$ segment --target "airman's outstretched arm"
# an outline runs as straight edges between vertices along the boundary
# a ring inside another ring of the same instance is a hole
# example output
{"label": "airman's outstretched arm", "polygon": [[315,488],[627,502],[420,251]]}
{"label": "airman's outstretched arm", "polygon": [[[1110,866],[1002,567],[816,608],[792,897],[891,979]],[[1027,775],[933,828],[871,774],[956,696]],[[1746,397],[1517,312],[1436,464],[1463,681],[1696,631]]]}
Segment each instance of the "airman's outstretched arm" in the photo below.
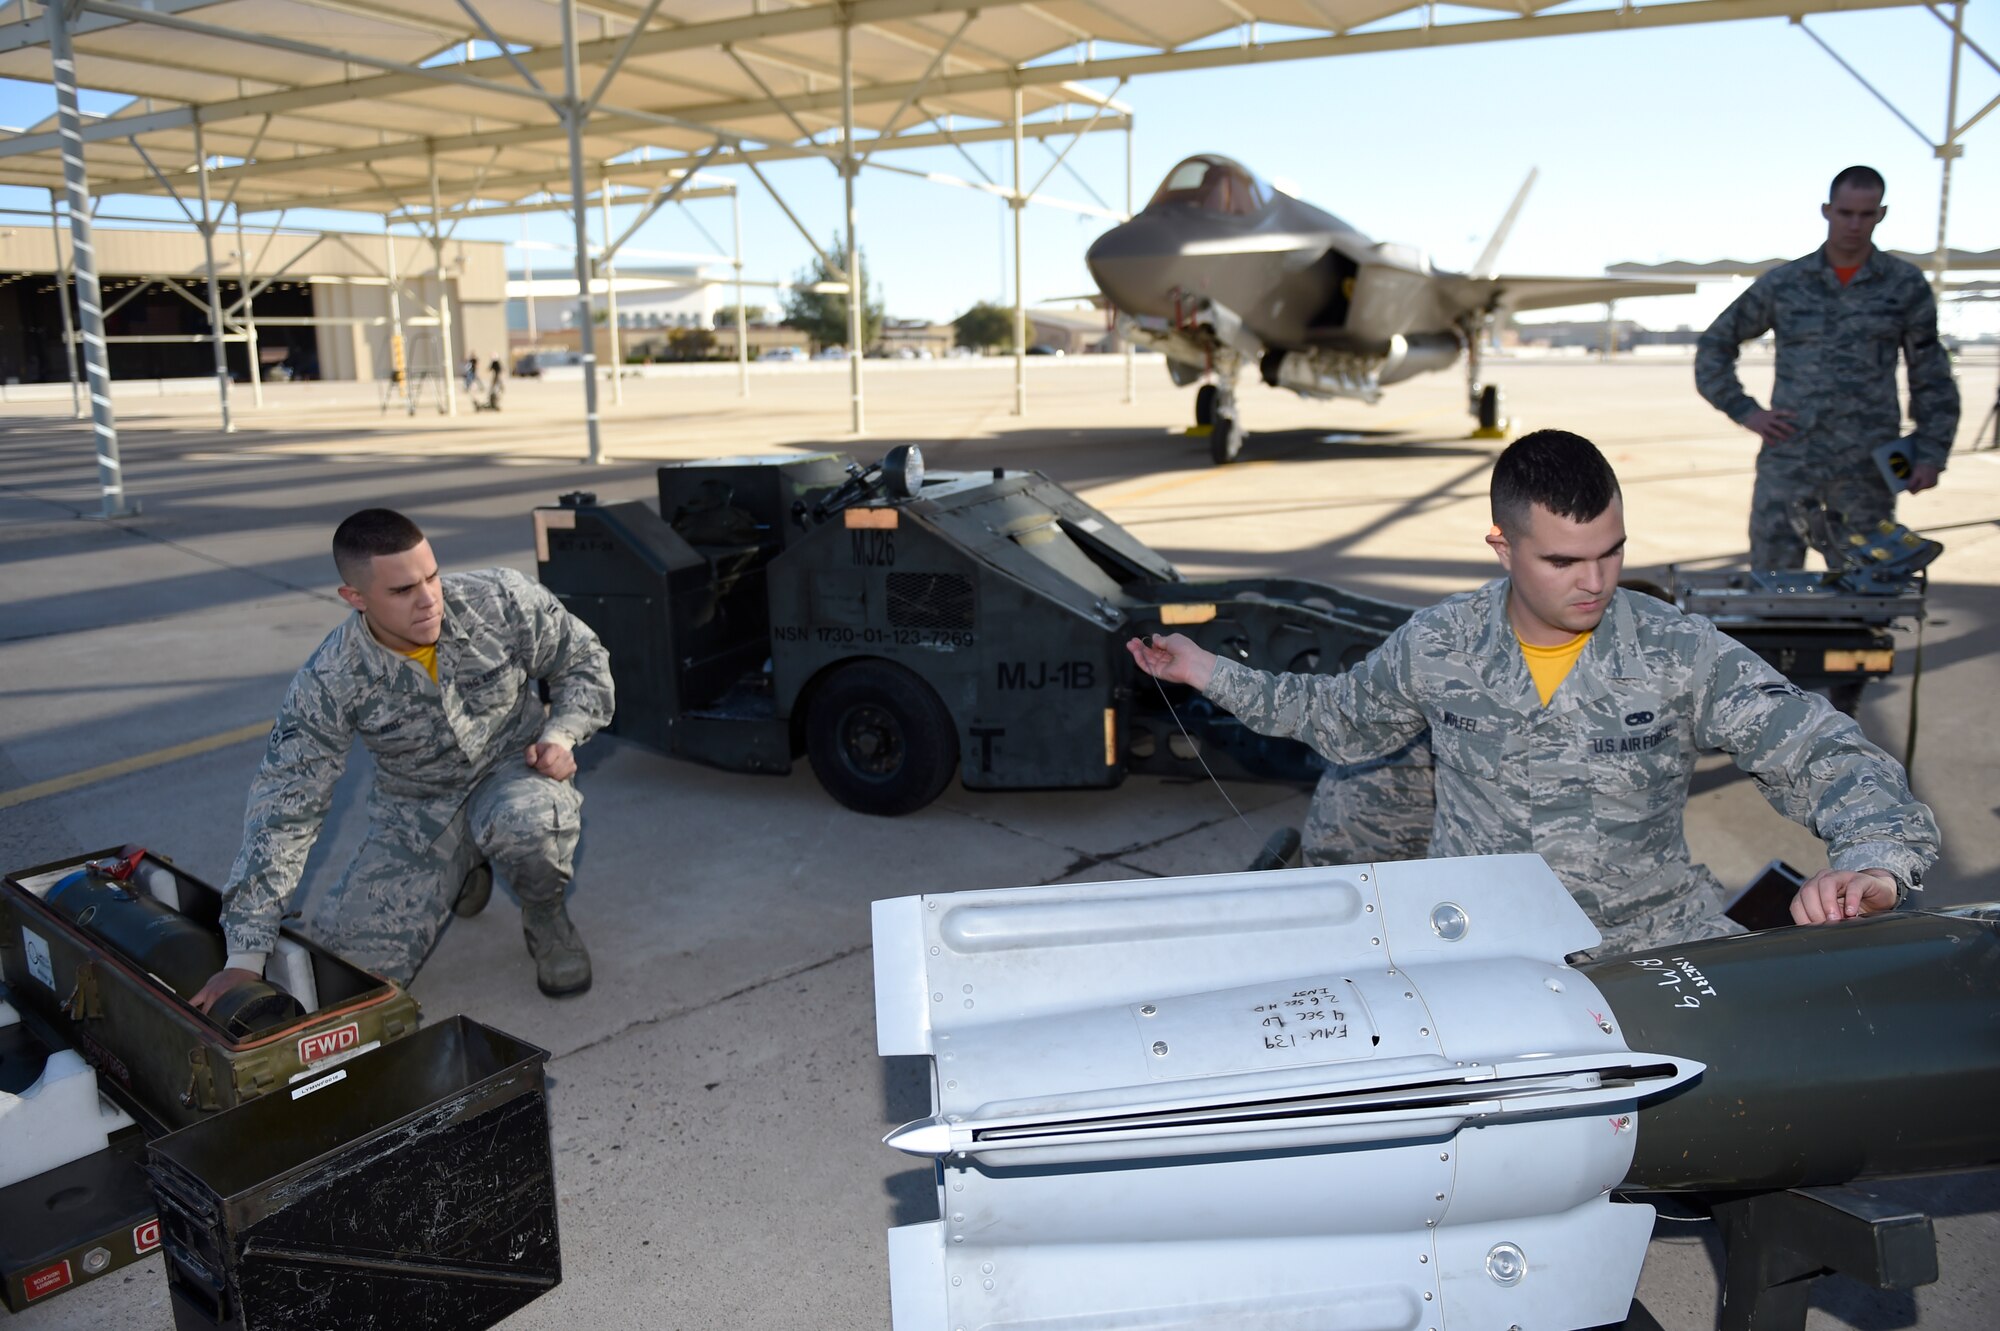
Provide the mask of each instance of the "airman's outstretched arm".
{"label": "airman's outstretched arm", "polygon": [[1828,922],[1892,909],[1908,889],[1916,888],[1939,852],[1939,832],[1930,809],[1914,797],[1901,764],[1866,738],[1855,721],[1839,713],[1823,698],[1802,691],[1737,642],[1711,627],[1704,637],[1694,671],[1698,692],[1694,739],[1701,747],[1729,751],[1775,809],[1812,830],[1826,844],[1831,866],[1803,884],[1792,905],[1793,919],[1800,924]]}

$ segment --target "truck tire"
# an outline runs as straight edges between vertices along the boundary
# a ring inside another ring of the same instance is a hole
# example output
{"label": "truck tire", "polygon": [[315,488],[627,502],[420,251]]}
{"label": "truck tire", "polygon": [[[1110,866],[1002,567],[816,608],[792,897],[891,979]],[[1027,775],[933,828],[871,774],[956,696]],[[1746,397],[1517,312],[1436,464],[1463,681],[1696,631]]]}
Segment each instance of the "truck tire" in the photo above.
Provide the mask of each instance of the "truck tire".
{"label": "truck tire", "polygon": [[807,746],[812,766],[823,788],[844,807],[879,816],[900,816],[924,808],[944,790],[958,766],[958,735],[951,715],[934,691],[913,672],[889,662],[865,659],[837,667],[813,693],[806,721]]}

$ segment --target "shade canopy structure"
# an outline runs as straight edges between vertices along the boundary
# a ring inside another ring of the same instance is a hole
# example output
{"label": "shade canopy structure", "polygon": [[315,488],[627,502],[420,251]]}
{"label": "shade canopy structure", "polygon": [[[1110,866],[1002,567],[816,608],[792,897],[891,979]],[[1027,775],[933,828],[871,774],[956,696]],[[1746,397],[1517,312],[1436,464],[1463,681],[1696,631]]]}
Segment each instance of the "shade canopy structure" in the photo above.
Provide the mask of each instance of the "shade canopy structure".
{"label": "shade canopy structure", "polygon": [[[1688,277],[1702,278],[1755,277],[1791,261],[1796,255],[1755,260],[1722,259],[1707,261],[1672,260],[1653,263],[1624,262],[1608,266],[1606,271],[1615,274],[1658,278]],[[1972,251],[1953,248],[1945,253],[1945,265],[1949,271],[1980,271],[2000,269],[2000,250]],[[1938,256],[1932,252],[1920,253],[1890,250],[1890,255],[1921,267],[1932,265]]]}
{"label": "shade canopy structure", "polygon": [[[214,185],[245,208],[355,208],[375,212],[428,205],[433,160],[442,204],[515,203],[569,187],[563,6],[538,0],[219,0],[151,0],[151,7],[85,0],[72,27],[78,85],[134,99],[82,129],[92,193],[162,193],[153,168],[171,177],[195,168],[199,123]],[[662,0],[658,5],[575,4],[576,99],[584,103],[580,151],[617,181],[650,182],[712,149],[711,165],[836,154],[841,122],[842,32],[849,32],[856,134],[909,136],[906,146],[939,146],[1012,121],[1012,80],[994,77],[1088,39],[1137,40],[1141,31],[1074,0],[1045,7],[1002,0],[979,9],[945,0],[867,0],[793,8],[747,0]],[[48,82],[51,54],[39,4],[12,0],[0,7],[0,77]],[[52,119],[0,143],[0,183],[62,188],[59,135]],[[1112,99],[1069,79],[1048,79],[1023,89],[1024,116],[1098,114]],[[1206,23],[1173,22],[1173,40],[1187,41],[1239,22],[1227,7],[1183,5],[1206,10]],[[1072,10],[1096,29],[1060,16]]]}
{"label": "shade canopy structure", "polygon": [[[865,170],[901,171],[1002,196],[1015,211],[1016,411],[1026,411],[1024,302],[1018,263],[1021,209],[1035,202],[1118,218],[1131,212],[1130,110],[1116,99],[1127,79],[1161,72],[1762,18],[1788,18],[1825,46],[1805,17],[1839,11],[1916,7],[1952,29],[1951,106],[1939,148],[1947,188],[1960,137],[2000,100],[1961,120],[1956,109],[1959,66],[1967,55],[2000,68],[1963,33],[1963,4],[1921,0],[1674,0],[1637,7],[1624,0],[1468,0],[1445,8],[1409,0],[474,0],[65,0],[54,18],[38,0],[0,2],[0,77],[55,84],[58,117],[0,138],[0,184],[40,187],[68,198],[80,294],[89,264],[88,199],[116,193],[202,195],[198,226],[209,236],[224,210],[354,209],[423,226],[437,239],[459,220],[541,206],[565,207],[575,221],[579,299],[617,244],[593,245],[586,230],[590,196],[641,190],[649,211],[674,200],[702,169],[742,166],[766,189],[849,292],[866,290],[866,275],[827,253],[760,170],[767,161],[824,157],[843,179],[845,249],[859,254],[856,179]],[[1085,133],[1128,131],[1124,203],[1065,201],[1043,191]],[[959,179],[882,160],[901,150],[1012,140],[1012,179]],[[1036,180],[1025,174],[1024,141],[1068,140]],[[595,372],[584,375],[589,456],[599,461]],[[78,88],[127,97],[111,114],[83,116]],[[863,429],[861,363],[852,356],[853,429]],[[85,360],[99,354],[87,303],[80,299]],[[859,353],[863,301],[850,299],[850,350]],[[581,320],[586,366],[596,364],[588,318]],[[116,432],[99,418],[100,449]]]}

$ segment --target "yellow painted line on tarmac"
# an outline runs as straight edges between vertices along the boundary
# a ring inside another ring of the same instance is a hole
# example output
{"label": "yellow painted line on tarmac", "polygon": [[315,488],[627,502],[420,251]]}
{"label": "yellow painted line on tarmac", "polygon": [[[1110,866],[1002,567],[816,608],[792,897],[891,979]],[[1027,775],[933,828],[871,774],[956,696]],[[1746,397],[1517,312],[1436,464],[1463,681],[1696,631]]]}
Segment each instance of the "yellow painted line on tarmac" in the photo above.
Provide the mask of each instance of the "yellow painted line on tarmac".
{"label": "yellow painted line on tarmac", "polygon": [[270,732],[271,722],[263,721],[222,733],[123,759],[60,777],[0,792],[0,809],[5,809],[213,751],[266,736]]}

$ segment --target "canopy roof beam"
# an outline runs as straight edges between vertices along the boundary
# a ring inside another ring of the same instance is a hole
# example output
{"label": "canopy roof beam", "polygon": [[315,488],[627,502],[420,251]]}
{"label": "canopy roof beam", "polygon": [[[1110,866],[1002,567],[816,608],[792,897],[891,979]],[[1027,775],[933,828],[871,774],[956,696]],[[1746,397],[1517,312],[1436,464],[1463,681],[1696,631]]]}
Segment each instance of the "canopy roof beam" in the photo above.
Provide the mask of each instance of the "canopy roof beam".
{"label": "canopy roof beam", "polygon": [[[631,43],[628,57],[713,48],[724,44],[833,29],[845,21],[864,26],[976,9],[990,10],[1022,4],[1026,0],[848,0],[842,4],[816,4],[647,32]],[[427,90],[441,81],[438,67],[413,67],[394,62],[397,70],[370,77],[252,95],[206,104],[203,117],[212,123],[271,112],[284,113],[311,107],[385,98]],[[83,126],[85,142],[190,125],[192,108],[180,107]],[[487,78],[512,72],[510,62],[496,55],[443,70],[458,81],[488,84],[517,96],[536,96],[529,90]],[[120,22],[154,22],[173,6],[172,0],[158,0],[158,9],[140,9],[100,0],[87,0],[86,6]],[[625,41],[623,36],[575,44],[579,66],[612,61]],[[518,53],[519,62],[534,71],[562,69],[565,47],[554,46]],[[56,133],[22,135],[11,144],[0,144],[0,155],[44,151],[57,145]],[[223,39],[246,40],[253,34],[218,28]],[[379,67],[379,62],[356,58],[363,67]],[[339,54],[317,51],[318,58],[342,58]]]}
{"label": "canopy roof beam", "polygon": [[[221,168],[211,173],[214,179],[231,181],[292,171],[359,165],[376,178],[379,188],[296,202],[317,207],[337,209],[402,202],[405,191],[391,184],[375,167],[388,150],[377,148]],[[1011,139],[1011,127],[996,125],[967,130],[907,131],[884,140],[863,140],[869,153],[950,146]],[[826,156],[839,150],[821,145],[777,145],[753,149],[726,146],[710,160],[715,167]],[[548,170],[491,177],[484,184],[495,198],[520,197],[556,183],[567,169],[565,164]],[[683,157],[609,164],[604,170],[614,181],[651,180],[658,171],[688,168],[698,159]],[[435,141],[440,153],[509,142],[518,131],[499,131],[485,137]],[[1024,124],[1022,133],[1033,140],[1077,133],[1077,122],[1046,121]],[[146,177],[103,182],[102,194],[149,194],[157,192]],[[1128,114],[1105,114],[1092,132],[1099,133],[1127,128],[1132,123]],[[413,156],[423,151],[421,142],[402,146]]]}
{"label": "canopy roof beam", "polygon": [[[549,201],[513,205],[469,208],[447,211],[448,216],[460,216],[467,220],[522,216],[543,215],[564,209],[568,204]],[[684,190],[675,201],[680,203],[710,199],[732,197],[737,193],[732,185],[695,188]],[[394,224],[426,225],[431,221],[426,214],[392,215],[390,219]]]}
{"label": "canopy roof beam", "polygon": [[[24,19],[0,28],[0,54],[45,44],[49,39],[45,24],[37,19]],[[70,24],[71,38],[122,25],[128,20],[107,16],[77,15]],[[176,14],[223,4],[229,0],[150,0],[150,8],[157,13]]]}
{"label": "canopy roof beam", "polygon": [[[708,150],[693,168],[683,173],[668,187],[665,178],[657,183],[637,215],[621,234],[606,244],[602,261],[613,262],[618,251],[662,208],[681,198],[687,185],[696,178],[701,168],[720,148],[719,143]],[[605,177],[603,186],[604,204],[608,225],[612,203],[609,178]]]}

